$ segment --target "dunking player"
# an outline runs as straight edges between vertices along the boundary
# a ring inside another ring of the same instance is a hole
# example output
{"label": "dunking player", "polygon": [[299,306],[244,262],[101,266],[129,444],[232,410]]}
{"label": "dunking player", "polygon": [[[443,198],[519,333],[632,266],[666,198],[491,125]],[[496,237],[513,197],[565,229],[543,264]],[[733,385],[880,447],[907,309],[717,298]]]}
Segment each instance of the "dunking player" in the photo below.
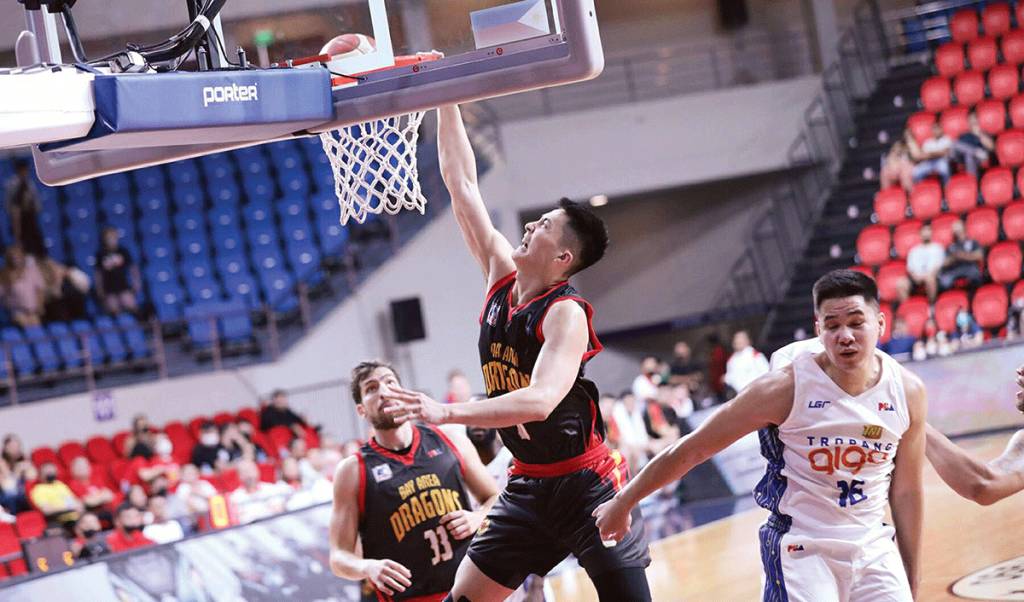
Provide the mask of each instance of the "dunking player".
{"label": "dunking player", "polygon": [[[817,328],[826,351],[800,357],[794,364],[761,376],[699,427],[653,459],[617,496],[595,511],[603,537],[617,540],[630,530],[630,509],[640,501],[751,431],[759,430],[763,453],[768,460],[767,472],[755,490],[755,500],[772,513],[760,529],[764,601],[819,602],[910,602],[920,579],[922,515],[922,470],[925,446],[926,393],[921,381],[890,357],[876,353],[876,342],[884,327],[876,285],[870,277],[855,271],[838,270],[821,277],[813,288]],[[891,506],[894,528],[883,524],[886,501]]]}
{"label": "dunking player", "polygon": [[[988,463],[956,445],[930,424],[926,424],[926,456],[942,480],[962,497],[983,505],[989,505],[1024,490],[1024,429],[1012,435],[1002,455]],[[771,369],[779,369],[794,362],[800,357],[824,352],[824,346],[819,337],[789,344],[771,355]],[[1024,379],[1024,364],[1017,371],[1018,379]],[[1024,393],[1023,388],[1021,393],[1017,393],[1020,400]]]}
{"label": "dunking player", "polygon": [[496,428],[515,459],[508,485],[477,534],[458,573],[450,600],[457,602],[494,602],[504,599],[531,574],[543,576],[571,552],[593,580],[601,601],[627,602],[651,600],[644,569],[650,562],[641,515],[633,513],[637,526],[615,546],[603,543],[590,513],[629,478],[622,457],[606,448],[596,386],[583,377],[583,365],[602,349],[590,326],[591,309],[567,282],[568,277],[601,259],[609,242],[604,224],[586,207],[567,201],[528,225],[521,244],[515,249],[492,225],[478,188],[475,161],[457,106],[439,109],[439,143],[441,171],[452,197],[452,206],[468,247],[484,271],[488,292],[480,320],[479,350],[489,400],[444,406],[424,395],[396,389],[385,392],[385,397],[401,404],[385,409],[400,421],[417,420],[429,423],[455,423]]}
{"label": "dunking player", "polygon": [[[391,365],[369,360],[358,365],[352,372],[352,395],[360,413],[374,428],[373,438],[338,466],[335,477],[334,504],[330,527],[331,548],[330,563],[334,574],[352,580],[368,580],[382,602],[439,602],[448,594],[471,537],[498,496],[498,488],[464,433],[405,423],[399,424],[381,410],[389,403],[382,399],[381,392],[399,385],[398,377]],[[471,512],[467,489],[482,505],[480,512]]]}

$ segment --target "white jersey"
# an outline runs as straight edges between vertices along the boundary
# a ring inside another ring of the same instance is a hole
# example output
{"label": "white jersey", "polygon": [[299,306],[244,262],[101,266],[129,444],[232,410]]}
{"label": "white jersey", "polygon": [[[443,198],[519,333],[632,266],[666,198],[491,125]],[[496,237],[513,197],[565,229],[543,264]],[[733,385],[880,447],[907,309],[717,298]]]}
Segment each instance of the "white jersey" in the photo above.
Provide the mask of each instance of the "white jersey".
{"label": "white jersey", "polygon": [[766,473],[754,492],[759,504],[773,512],[772,522],[779,528],[840,540],[861,539],[882,526],[888,496],[891,474],[900,439],[909,426],[909,418],[900,365],[887,354],[875,351],[881,365],[881,377],[875,386],[855,397],[844,392],[821,368],[814,359],[815,340],[800,342],[793,357],[795,396],[791,413],[783,424],[760,430],[762,453],[768,461]]}

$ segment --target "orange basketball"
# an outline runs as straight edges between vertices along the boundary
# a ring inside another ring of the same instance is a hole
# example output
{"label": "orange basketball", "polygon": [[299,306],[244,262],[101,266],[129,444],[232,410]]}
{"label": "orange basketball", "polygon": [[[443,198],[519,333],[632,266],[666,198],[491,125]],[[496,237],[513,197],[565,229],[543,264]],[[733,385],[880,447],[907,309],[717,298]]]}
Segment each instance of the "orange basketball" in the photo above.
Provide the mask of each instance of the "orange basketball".
{"label": "orange basketball", "polygon": [[374,39],[368,36],[361,34],[342,34],[330,40],[322,49],[320,54],[326,54],[335,57],[347,55],[352,53],[365,54],[372,52],[377,48]]}

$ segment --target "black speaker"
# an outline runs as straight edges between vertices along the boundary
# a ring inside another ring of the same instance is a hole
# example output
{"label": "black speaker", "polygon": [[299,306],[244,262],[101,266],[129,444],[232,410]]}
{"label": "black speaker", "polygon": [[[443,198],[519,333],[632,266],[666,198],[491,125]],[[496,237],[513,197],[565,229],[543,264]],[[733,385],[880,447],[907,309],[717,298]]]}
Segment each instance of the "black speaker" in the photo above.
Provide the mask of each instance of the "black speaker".
{"label": "black speaker", "polygon": [[722,28],[728,30],[732,30],[739,29],[747,25],[749,18],[748,12],[746,4],[746,0],[718,0],[717,3],[719,15],[719,21]]}
{"label": "black speaker", "polygon": [[395,300],[391,302],[391,314],[396,343],[405,343],[425,339],[425,332],[419,296],[407,299]]}

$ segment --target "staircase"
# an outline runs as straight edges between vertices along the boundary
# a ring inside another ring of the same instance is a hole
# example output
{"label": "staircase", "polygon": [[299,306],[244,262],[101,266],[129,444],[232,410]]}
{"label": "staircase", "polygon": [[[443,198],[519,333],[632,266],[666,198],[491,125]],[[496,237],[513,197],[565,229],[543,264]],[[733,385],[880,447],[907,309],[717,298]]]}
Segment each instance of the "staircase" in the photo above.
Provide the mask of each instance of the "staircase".
{"label": "staircase", "polygon": [[[802,328],[809,335],[813,335],[814,317],[811,291],[816,280],[831,270],[850,267],[856,264],[856,239],[862,228],[871,223],[874,195],[879,189],[878,173],[881,157],[902,134],[908,117],[918,109],[921,83],[932,74],[929,65],[915,63],[896,67],[882,80],[856,120],[856,131],[834,187],[801,260],[797,264],[793,278],[783,298],[774,308],[762,346],[767,353],[793,342],[796,331]],[[870,177],[866,177],[866,170],[870,170]]]}

